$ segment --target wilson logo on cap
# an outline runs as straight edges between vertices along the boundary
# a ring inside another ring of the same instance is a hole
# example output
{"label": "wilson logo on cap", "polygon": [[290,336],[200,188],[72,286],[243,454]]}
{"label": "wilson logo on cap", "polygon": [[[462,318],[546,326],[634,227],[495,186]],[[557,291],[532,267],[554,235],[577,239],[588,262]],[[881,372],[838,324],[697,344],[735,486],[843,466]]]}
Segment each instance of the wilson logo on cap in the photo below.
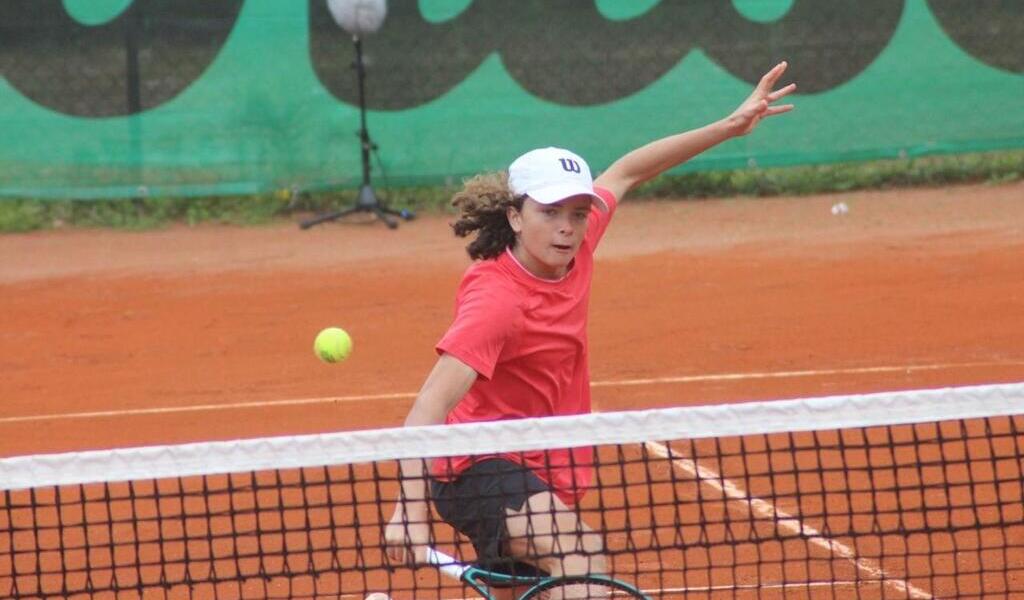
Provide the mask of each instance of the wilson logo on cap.
{"label": "wilson logo on cap", "polygon": [[560,158],[559,161],[564,171],[580,174],[581,170],[580,164],[576,161],[572,159],[564,158]]}

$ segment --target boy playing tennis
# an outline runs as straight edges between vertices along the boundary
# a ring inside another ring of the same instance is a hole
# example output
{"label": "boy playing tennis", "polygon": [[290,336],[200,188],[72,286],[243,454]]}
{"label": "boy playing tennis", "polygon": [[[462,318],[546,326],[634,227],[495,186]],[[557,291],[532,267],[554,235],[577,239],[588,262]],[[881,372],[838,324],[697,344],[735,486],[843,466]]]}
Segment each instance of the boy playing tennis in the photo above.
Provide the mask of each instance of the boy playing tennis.
{"label": "boy playing tennis", "polygon": [[[460,238],[477,232],[467,251],[476,262],[466,271],[457,295],[455,320],[436,348],[440,357],[422,387],[406,419],[407,426],[577,414],[590,412],[586,325],[594,251],[622,198],[638,185],[728,139],[750,133],[762,118],[788,112],[793,106],[774,104],[795,90],[795,84],[774,89],[787,67],[784,61],[765,74],[751,95],[729,116],[701,128],[660,139],[625,154],[593,182],[586,161],[569,151],[553,148],[533,150],[516,159],[505,173],[484,175],[470,179],[452,201],[462,212],[453,227]],[[429,489],[421,460],[402,460],[402,495],[384,532],[388,557],[397,562],[421,561],[430,538],[428,497],[442,517],[471,540],[483,567],[518,573],[542,571],[558,576],[606,572],[600,535],[581,522],[572,508],[586,491],[592,472],[590,449],[571,449],[436,460],[431,468]]]}

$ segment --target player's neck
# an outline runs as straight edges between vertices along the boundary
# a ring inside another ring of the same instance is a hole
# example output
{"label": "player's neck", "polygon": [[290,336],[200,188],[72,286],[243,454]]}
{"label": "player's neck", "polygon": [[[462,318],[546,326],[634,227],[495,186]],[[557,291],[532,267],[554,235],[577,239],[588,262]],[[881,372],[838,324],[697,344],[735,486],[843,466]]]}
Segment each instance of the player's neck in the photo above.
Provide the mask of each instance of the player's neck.
{"label": "player's neck", "polygon": [[526,250],[523,244],[517,243],[513,247],[508,249],[509,254],[522,269],[534,277],[540,279],[547,281],[558,281],[564,278],[571,269],[574,262],[573,260],[567,265],[548,265],[539,260]]}

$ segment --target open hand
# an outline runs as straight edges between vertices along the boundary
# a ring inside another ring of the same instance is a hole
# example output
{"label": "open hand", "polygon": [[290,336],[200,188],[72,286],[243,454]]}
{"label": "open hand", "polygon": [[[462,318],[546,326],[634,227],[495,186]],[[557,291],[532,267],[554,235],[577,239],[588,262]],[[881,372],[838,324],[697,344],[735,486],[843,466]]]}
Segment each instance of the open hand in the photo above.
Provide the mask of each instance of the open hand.
{"label": "open hand", "polygon": [[[390,564],[395,566],[402,565],[411,566],[423,562],[427,547],[430,541],[430,530],[426,517],[414,520],[407,519],[400,505],[385,528],[384,539],[386,550],[386,556]],[[416,511],[410,511],[417,515]]]}
{"label": "open hand", "polygon": [[762,118],[788,112],[794,108],[794,104],[773,105],[780,99],[788,95],[796,89],[796,84],[792,83],[775,91],[775,86],[787,68],[788,63],[784,61],[774,67],[763,76],[752,93],[726,120],[732,135],[738,136],[748,134],[755,128]]}

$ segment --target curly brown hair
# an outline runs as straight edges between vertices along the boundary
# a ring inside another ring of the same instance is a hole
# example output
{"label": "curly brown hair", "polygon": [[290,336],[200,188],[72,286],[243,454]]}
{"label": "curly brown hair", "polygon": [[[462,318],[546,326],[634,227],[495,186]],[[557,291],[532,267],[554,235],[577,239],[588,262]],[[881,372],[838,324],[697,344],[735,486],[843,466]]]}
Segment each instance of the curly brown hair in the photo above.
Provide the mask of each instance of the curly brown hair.
{"label": "curly brown hair", "polygon": [[452,203],[460,212],[459,217],[452,225],[455,234],[460,237],[465,237],[474,232],[478,232],[477,237],[465,247],[467,252],[472,259],[491,259],[498,256],[516,242],[516,236],[507,219],[507,208],[512,207],[521,211],[523,204],[523,196],[516,197],[510,189],[506,171],[477,175],[466,181],[462,190],[453,196]]}

